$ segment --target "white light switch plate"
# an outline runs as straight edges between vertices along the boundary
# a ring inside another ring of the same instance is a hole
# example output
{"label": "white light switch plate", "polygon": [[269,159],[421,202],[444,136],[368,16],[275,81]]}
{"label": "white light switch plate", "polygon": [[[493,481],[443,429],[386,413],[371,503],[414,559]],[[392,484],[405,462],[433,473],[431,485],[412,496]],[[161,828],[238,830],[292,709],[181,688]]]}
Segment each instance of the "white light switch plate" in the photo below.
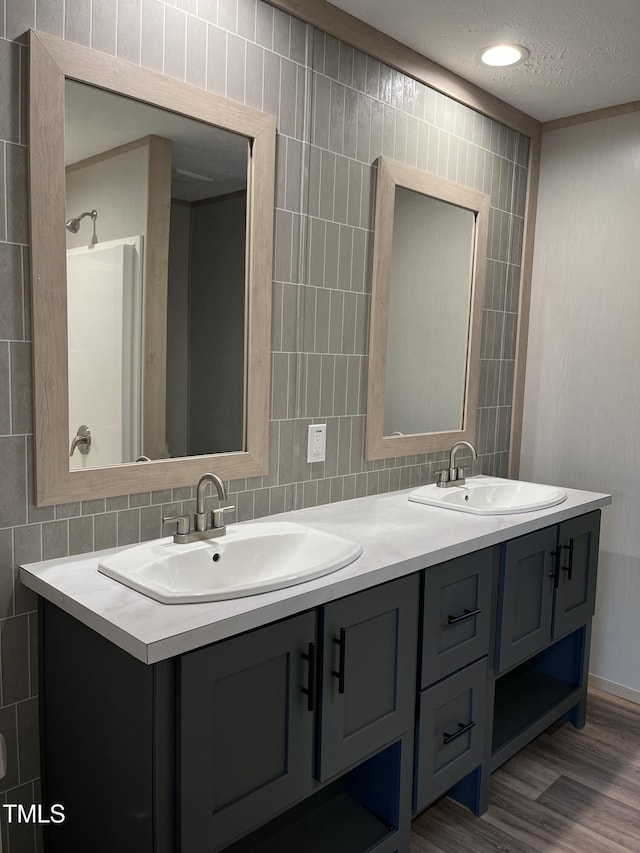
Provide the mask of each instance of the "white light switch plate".
{"label": "white light switch plate", "polygon": [[313,424],[308,426],[308,437],[307,462],[311,463],[325,461],[326,455],[326,424]]}

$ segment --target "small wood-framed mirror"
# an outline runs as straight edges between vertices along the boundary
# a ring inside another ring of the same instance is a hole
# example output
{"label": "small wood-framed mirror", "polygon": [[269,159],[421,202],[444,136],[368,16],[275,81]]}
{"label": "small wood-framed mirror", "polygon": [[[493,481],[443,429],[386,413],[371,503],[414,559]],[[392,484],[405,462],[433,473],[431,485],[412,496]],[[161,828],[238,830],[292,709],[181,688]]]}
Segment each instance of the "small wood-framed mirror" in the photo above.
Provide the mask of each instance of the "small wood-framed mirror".
{"label": "small wood-framed mirror", "polygon": [[[31,31],[29,78],[29,155],[34,388],[36,503],[42,505],[195,484],[208,469],[227,479],[266,474],[268,467],[270,340],[276,122],[273,116],[91,49]],[[212,269],[234,240],[234,230],[239,236],[233,259]],[[174,252],[174,213],[181,242]],[[85,392],[79,408],[73,393],[77,387]],[[226,432],[218,428],[224,419],[233,424]],[[200,236],[197,258],[193,255],[197,232]],[[142,215],[131,224],[138,206]],[[108,366],[106,378],[97,368]],[[182,281],[190,296],[178,289]],[[85,416],[89,404],[98,406]]]}
{"label": "small wood-framed mirror", "polygon": [[477,405],[489,205],[489,196],[380,156],[377,162],[366,438],[366,459],[373,460],[446,450],[459,440],[474,441]]}

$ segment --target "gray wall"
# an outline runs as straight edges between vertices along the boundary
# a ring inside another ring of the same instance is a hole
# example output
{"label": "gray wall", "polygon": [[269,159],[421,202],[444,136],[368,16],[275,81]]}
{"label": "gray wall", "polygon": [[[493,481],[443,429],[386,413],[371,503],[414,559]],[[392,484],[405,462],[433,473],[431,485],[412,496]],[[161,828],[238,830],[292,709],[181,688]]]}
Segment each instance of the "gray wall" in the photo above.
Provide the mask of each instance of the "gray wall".
{"label": "gray wall", "polygon": [[[507,473],[528,140],[257,0],[177,0],[177,4],[145,0],[6,0],[6,16],[0,15],[0,139],[5,205],[0,205],[0,657],[0,728],[9,744],[10,774],[0,782],[0,796],[9,802],[30,802],[38,795],[36,599],[15,581],[15,567],[24,562],[73,554],[160,536],[162,514],[176,515],[193,507],[192,488],[183,488],[104,499],[95,495],[80,503],[44,508],[34,508],[31,498],[31,401],[26,148],[25,29],[35,27],[121,57],[276,114],[278,124],[275,259],[273,297],[270,474],[229,484],[239,519],[420,484],[432,477],[435,457],[417,456],[374,463],[363,460],[366,367],[375,158],[382,153],[491,194],[488,276],[483,332],[477,471]],[[306,464],[306,425],[319,418],[327,421],[327,461]],[[30,853],[36,843],[32,826],[12,826],[9,840],[3,823],[3,840],[9,853]]]}
{"label": "gray wall", "polygon": [[189,259],[191,220],[191,205],[171,202],[168,268],[167,306],[166,427],[166,439],[169,455],[175,457],[188,455],[189,349]]}
{"label": "gray wall", "polygon": [[202,201],[192,207],[191,224],[190,308],[189,335],[190,344],[189,395],[189,455],[242,450],[244,446],[243,402],[245,393],[245,275],[246,191]]}
{"label": "gray wall", "polygon": [[603,511],[599,577],[590,666],[601,687],[640,703],[640,621],[636,612],[640,597],[640,537],[637,475],[640,465],[640,385],[637,378],[640,355],[637,235],[640,230],[640,209],[637,198],[638,166],[637,142],[640,135],[640,113],[631,113],[561,129],[543,135],[540,186],[534,265],[521,464],[522,478],[613,494],[613,506]]}

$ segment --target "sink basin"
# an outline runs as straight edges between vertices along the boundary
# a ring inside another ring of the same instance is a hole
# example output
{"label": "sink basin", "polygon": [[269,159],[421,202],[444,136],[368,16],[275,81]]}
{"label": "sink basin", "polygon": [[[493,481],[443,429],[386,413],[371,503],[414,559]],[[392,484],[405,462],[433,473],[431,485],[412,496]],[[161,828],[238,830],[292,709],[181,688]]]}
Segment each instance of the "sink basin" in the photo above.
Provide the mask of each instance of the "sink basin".
{"label": "sink basin", "polygon": [[566,498],[566,492],[558,487],[492,477],[469,478],[464,485],[441,488],[434,484],[418,488],[409,495],[409,500],[452,510],[481,515],[497,515],[527,512],[543,509],[563,502]]}
{"label": "sink basin", "polygon": [[203,602],[236,598],[287,587],[319,577],[342,568],[355,560],[362,552],[361,544],[289,521],[228,526],[226,534],[220,538],[183,545],[175,544],[172,538],[161,539],[128,548],[101,561],[98,567],[100,572],[158,601],[170,604]]}

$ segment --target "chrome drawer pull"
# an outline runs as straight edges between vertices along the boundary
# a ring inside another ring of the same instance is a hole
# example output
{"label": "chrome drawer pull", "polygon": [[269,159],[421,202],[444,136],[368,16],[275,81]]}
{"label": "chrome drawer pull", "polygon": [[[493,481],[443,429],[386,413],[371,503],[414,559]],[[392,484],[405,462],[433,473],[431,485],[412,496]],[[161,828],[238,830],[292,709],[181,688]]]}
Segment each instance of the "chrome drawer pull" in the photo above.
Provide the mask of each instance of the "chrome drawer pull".
{"label": "chrome drawer pull", "polygon": [[481,613],[481,609],[477,608],[473,610],[469,610],[465,608],[462,615],[456,616],[449,615],[447,621],[449,625],[452,625],[477,615]]}
{"label": "chrome drawer pull", "polygon": [[459,727],[457,731],[451,734],[444,732],[443,737],[443,742],[445,745],[448,744],[457,738],[466,733],[475,727],[476,723],[474,721],[470,721],[468,724],[458,723]]}

